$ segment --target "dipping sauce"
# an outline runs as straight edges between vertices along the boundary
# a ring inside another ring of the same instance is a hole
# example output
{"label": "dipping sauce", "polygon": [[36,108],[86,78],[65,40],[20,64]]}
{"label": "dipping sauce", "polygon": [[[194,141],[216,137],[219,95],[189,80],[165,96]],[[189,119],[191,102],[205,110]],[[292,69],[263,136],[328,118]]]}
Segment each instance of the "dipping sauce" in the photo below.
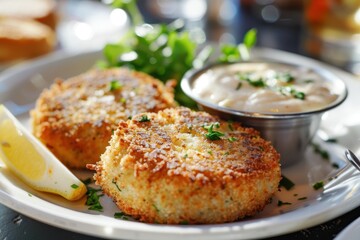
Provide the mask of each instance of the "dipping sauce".
{"label": "dipping sauce", "polygon": [[270,114],[292,113],[307,112],[321,109],[327,106],[336,100],[339,96],[334,89],[330,81],[326,81],[323,77],[311,69],[284,64],[276,63],[240,63],[236,64],[221,65],[208,69],[200,75],[193,81],[192,88],[193,94],[202,99],[223,107],[243,111]]}

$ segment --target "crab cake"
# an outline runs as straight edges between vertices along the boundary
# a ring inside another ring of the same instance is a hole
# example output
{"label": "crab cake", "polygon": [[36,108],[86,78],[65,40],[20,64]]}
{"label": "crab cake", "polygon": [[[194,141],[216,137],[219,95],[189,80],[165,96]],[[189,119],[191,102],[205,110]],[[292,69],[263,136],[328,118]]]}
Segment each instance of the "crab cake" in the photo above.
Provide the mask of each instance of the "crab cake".
{"label": "crab cake", "polygon": [[205,224],[229,222],[247,216],[251,216],[263,209],[277,189],[280,179],[280,172],[279,155],[270,143],[262,139],[257,131],[251,128],[244,128],[238,123],[229,123],[221,120],[204,112],[196,112],[180,107],[163,110],[157,113],[144,113],[134,116],[131,120],[121,121],[98,165],[87,166],[97,171],[94,178],[106,194],[111,197],[122,211],[141,221],[152,223],[179,224],[183,223],[196,224]]}
{"label": "crab cake", "polygon": [[120,120],[125,120],[138,113],[145,112],[155,112],[175,105],[172,89],[163,85],[159,80],[153,78],[146,74],[128,70],[124,68],[105,70],[93,70],[64,81],[57,81],[49,89],[44,90],[37,101],[35,109],[31,111],[32,123],[34,135],[40,139],[65,165],[71,168],[85,168],[87,164],[95,163],[100,160],[100,155],[104,152],[113,132],[117,127]]}

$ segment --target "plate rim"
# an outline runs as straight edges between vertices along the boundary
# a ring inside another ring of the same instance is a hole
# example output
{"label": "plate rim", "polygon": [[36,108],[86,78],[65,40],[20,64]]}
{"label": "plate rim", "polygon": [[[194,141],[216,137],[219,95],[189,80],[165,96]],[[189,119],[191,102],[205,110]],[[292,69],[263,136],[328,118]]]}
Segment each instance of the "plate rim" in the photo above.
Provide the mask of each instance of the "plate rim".
{"label": "plate rim", "polygon": [[[169,237],[177,237],[182,238],[185,236],[190,239],[196,239],[200,236],[207,239],[216,239],[220,236],[226,239],[237,238],[246,239],[250,238],[267,237],[281,235],[316,225],[336,217],[349,211],[360,205],[360,196],[358,202],[354,196],[343,203],[342,208],[334,208],[329,212],[329,208],[324,208],[314,216],[312,207],[304,208],[300,220],[295,211],[286,213],[287,219],[287,223],[286,227],[278,224],[283,223],[280,215],[269,217],[273,223],[276,223],[277,229],[273,229],[274,225],[267,226],[263,221],[259,226],[259,218],[247,221],[245,233],[242,225],[237,222],[223,224],[209,225],[191,225],[187,226],[181,225],[159,225],[125,221],[116,219],[117,225],[121,225],[122,228],[112,229],[112,234],[105,232],[104,227],[91,218],[89,223],[82,223],[88,226],[86,229],[74,228],[79,222],[72,216],[64,216],[58,213],[50,213],[39,208],[31,208],[31,206],[22,200],[17,199],[0,187],[0,202],[6,206],[41,222],[71,231],[93,236],[109,238],[118,237],[115,235],[121,232],[119,236],[134,239],[166,239]],[[0,75],[0,84],[13,76],[24,70],[36,67],[40,67],[47,64],[52,63],[64,58],[75,58],[80,55],[85,56],[89,54],[99,54],[99,50],[93,50],[93,51],[77,53],[59,52],[41,58],[31,63],[12,67],[4,71]],[[332,70],[337,74],[341,74],[345,76],[347,73],[312,59],[296,54],[273,49],[263,48],[259,48],[254,52],[272,56],[276,56],[276,58],[295,59],[305,62],[310,65],[315,64]],[[60,206],[60,208],[80,214],[85,214],[71,209],[64,208]],[[210,233],[204,236],[203,231]],[[49,218],[54,217],[60,218],[58,220],[54,219]],[[37,210],[42,215],[36,215]],[[66,225],[60,220],[67,221]],[[323,201],[320,205],[327,205]],[[258,231],[260,226],[263,231]],[[136,226],[142,226],[141,230]],[[347,78],[352,77],[349,73]],[[42,199],[40,200],[53,204]],[[311,220],[305,219],[311,217]],[[165,234],[164,230],[168,231]],[[254,231],[257,234],[253,235]]]}

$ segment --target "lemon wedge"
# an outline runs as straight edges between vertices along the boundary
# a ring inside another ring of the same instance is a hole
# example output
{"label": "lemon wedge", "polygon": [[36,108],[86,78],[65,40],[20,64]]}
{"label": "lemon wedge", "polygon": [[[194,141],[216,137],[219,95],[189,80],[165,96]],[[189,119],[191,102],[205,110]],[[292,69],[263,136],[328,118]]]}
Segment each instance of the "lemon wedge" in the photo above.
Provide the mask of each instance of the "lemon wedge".
{"label": "lemon wedge", "polygon": [[0,105],[0,158],[13,173],[31,187],[39,191],[48,192],[60,195],[69,200],[78,200],[85,194],[87,190],[86,186],[63,165],[43,144],[30,133],[26,129],[8,110],[5,106]]}

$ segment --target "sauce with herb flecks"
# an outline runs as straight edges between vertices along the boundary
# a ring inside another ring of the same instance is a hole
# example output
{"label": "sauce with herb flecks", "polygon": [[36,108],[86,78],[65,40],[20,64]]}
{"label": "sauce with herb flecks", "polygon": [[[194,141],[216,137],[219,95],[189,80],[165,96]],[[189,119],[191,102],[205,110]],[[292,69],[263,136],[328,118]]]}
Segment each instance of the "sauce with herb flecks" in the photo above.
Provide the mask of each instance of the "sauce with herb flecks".
{"label": "sauce with herb flecks", "polygon": [[303,67],[299,67],[277,63],[240,63],[238,64],[221,65],[209,69],[200,75],[193,83],[193,92],[196,96],[222,107],[249,112],[268,113],[291,113],[306,112],[321,109],[327,106],[337,99],[338,95],[331,90],[331,82],[325,80],[321,75],[310,69]]}

